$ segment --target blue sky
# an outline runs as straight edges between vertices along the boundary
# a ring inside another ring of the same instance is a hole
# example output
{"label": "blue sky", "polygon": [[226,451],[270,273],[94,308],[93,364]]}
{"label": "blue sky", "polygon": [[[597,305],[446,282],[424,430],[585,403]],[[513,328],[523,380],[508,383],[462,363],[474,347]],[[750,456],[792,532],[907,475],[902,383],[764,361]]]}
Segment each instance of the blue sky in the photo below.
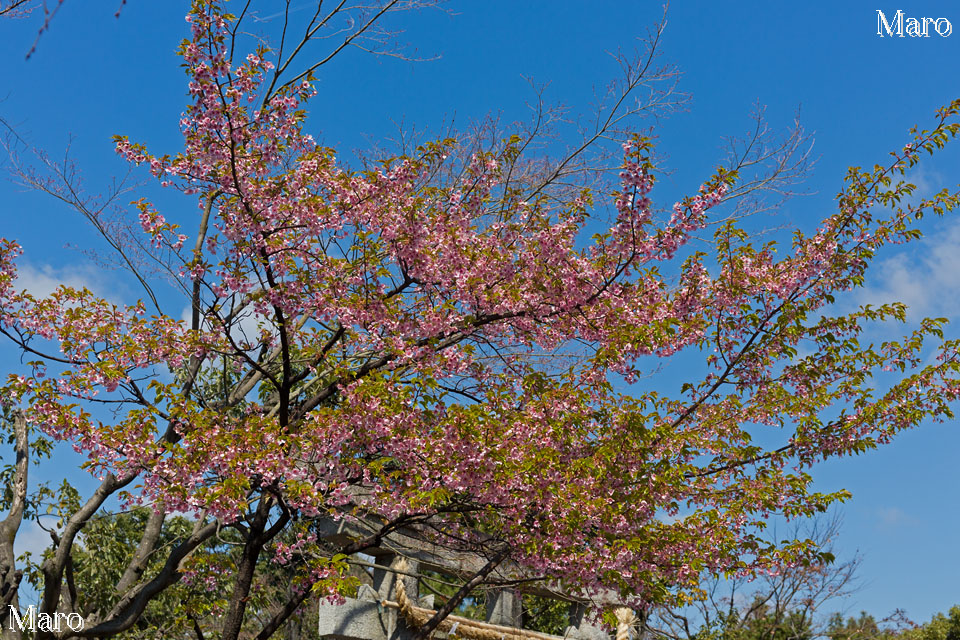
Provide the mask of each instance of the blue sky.
{"label": "blue sky", "polygon": [[[773,127],[788,128],[799,109],[802,125],[814,135],[817,164],[805,187],[813,194],[788,203],[769,223],[809,228],[830,213],[846,167],[886,161],[886,152],[903,146],[909,126],[930,124],[935,109],[960,95],[960,3],[915,1],[901,6],[819,1],[810,2],[676,2],[670,7],[662,47],[663,59],[682,70],[681,89],[692,95],[686,110],[658,123],[658,146],[673,172],[653,194],[664,205],[695,189],[722,157],[723,136],[743,135],[751,127],[750,112],[759,101]],[[446,5],[452,14],[432,11],[406,15],[394,21],[420,57],[437,59],[416,63],[349,52],[321,72],[311,122],[316,138],[345,152],[396,134],[399,125],[438,132],[447,121],[463,126],[494,112],[506,121],[527,118],[534,85],[543,85],[546,101],[566,104],[571,114],[588,113],[595,90],[617,74],[610,52],[632,49],[661,14],[660,4],[635,0],[551,1],[464,0]],[[36,34],[36,21],[0,22],[0,114],[36,145],[59,157],[72,135],[71,153],[85,172],[87,188],[96,192],[125,168],[112,151],[110,136],[124,133],[160,152],[178,150],[178,117],[185,103],[184,75],[173,50],[186,32],[181,2],[130,0],[115,20],[116,2],[67,0],[30,61],[23,60]],[[882,616],[901,606],[917,621],[960,602],[960,554],[956,542],[960,524],[960,432],[956,423],[926,426],[897,438],[893,445],[857,458],[834,461],[817,469],[820,489],[849,488],[855,496],[844,508],[845,524],[839,548],[841,554],[863,553],[862,588],[847,604],[852,613],[864,609]],[[95,289],[122,299],[134,291],[65,245],[89,246],[97,240],[74,212],[5,181],[0,182],[0,235],[18,239],[26,249],[24,273],[37,288],[58,280],[87,283]],[[960,317],[960,223],[954,218],[928,221],[924,243],[880,258],[856,302],[900,300],[911,303],[917,314]],[[924,39],[877,37],[877,8],[892,16],[901,7],[912,17],[946,17],[958,32]],[[926,162],[912,177],[923,189],[960,183],[960,154],[956,148]]]}

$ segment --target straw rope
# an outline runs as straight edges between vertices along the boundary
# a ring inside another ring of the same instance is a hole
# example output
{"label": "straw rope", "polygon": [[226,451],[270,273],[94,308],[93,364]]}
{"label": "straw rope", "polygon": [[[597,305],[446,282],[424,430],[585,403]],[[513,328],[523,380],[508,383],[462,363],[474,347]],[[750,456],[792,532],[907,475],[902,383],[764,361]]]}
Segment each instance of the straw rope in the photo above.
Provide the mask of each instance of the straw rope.
{"label": "straw rope", "polygon": [[[446,633],[451,638],[456,637],[471,640],[557,640],[558,636],[512,627],[479,621],[459,616],[449,615],[436,627],[435,632]],[[385,607],[397,608],[409,628],[422,628],[438,611],[417,606],[411,600],[407,593],[403,580],[398,578],[395,584],[397,601],[382,600],[380,604]],[[618,622],[616,640],[629,640],[631,626],[636,620],[633,610],[623,607],[614,610]],[[405,571],[406,563],[404,558],[398,568]]]}
{"label": "straw rope", "polygon": [[[474,620],[460,616],[450,615],[439,624],[435,631],[447,634],[451,637],[464,638],[470,640],[557,640],[557,636]],[[396,585],[397,602],[381,601],[382,606],[398,609],[409,627],[418,628],[423,626],[436,614],[436,610],[426,609],[413,604],[407,594],[402,580],[397,580]]]}
{"label": "straw rope", "polygon": [[631,609],[624,607],[619,607],[614,611],[617,621],[616,640],[629,640],[631,628],[635,623],[637,619],[634,613]]}

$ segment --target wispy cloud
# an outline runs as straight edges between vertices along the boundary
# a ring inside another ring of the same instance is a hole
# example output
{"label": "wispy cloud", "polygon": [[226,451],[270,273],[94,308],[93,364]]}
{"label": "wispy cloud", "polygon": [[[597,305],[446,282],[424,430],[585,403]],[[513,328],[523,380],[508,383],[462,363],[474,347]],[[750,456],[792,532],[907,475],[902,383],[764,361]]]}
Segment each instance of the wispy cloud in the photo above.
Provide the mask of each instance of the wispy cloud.
{"label": "wispy cloud", "polygon": [[24,521],[14,541],[14,552],[18,556],[26,552],[31,552],[33,561],[38,561],[42,556],[43,551],[47,548],[51,546],[52,541],[49,533],[42,528],[34,521]]}
{"label": "wispy cloud", "polygon": [[[902,302],[908,306],[911,320],[934,316],[957,316],[960,311],[960,222],[953,220],[928,233],[924,238],[910,245],[909,250],[876,261],[867,276],[868,286],[860,290],[857,303],[875,305],[893,302]],[[917,187],[910,200],[915,203],[932,196],[938,187],[948,182],[938,173],[927,170],[915,172],[906,178]]]}
{"label": "wispy cloud", "polygon": [[41,297],[49,296],[60,284],[76,288],[86,288],[98,295],[115,290],[116,286],[111,284],[103,271],[92,266],[80,265],[74,265],[62,267],[54,267],[47,264],[36,266],[29,263],[19,263],[18,268],[18,275],[15,286],[19,289],[26,289],[32,296]]}
{"label": "wispy cloud", "polygon": [[878,304],[897,301],[907,304],[914,319],[925,316],[955,315],[960,309],[960,223],[956,223],[939,234],[925,239],[922,253],[910,255],[903,254],[882,260],[876,264],[868,279],[875,284],[869,285],[860,292],[860,304]]}
{"label": "wispy cloud", "polygon": [[920,521],[915,517],[896,506],[878,508],[875,514],[880,527],[886,529],[891,529],[917,525]]}

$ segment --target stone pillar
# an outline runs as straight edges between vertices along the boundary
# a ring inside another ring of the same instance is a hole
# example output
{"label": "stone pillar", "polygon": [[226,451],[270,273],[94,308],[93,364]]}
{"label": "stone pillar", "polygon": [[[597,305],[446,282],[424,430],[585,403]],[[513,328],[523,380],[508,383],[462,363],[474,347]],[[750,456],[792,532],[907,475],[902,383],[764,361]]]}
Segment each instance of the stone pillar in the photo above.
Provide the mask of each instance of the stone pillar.
{"label": "stone pillar", "polygon": [[318,635],[325,640],[389,640],[385,617],[381,613],[380,603],[349,598],[342,604],[331,604],[325,600],[321,599],[318,610]]}
{"label": "stone pillar", "polygon": [[493,624],[518,628],[522,628],[522,598],[514,589],[491,589],[486,592],[486,620]]}
{"label": "stone pillar", "polygon": [[571,605],[570,614],[570,626],[564,636],[577,638],[581,640],[610,640],[609,634],[602,627],[590,620],[588,603],[578,602]]}

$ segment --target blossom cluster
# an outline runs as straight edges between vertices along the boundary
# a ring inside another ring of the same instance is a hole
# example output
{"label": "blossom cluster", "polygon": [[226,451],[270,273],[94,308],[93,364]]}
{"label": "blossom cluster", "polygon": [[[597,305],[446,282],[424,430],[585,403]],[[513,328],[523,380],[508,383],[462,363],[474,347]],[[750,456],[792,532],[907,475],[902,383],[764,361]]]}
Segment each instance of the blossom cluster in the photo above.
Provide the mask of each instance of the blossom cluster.
{"label": "blossom cluster", "polygon": [[[139,477],[143,490],[130,499],[236,523],[259,495],[281,496],[285,508],[305,518],[430,515],[437,543],[454,545],[497,535],[518,565],[586,592],[616,588],[640,604],[664,598],[664,587],[692,593],[704,572],[749,574],[810,557],[805,544],[768,545],[756,534],[770,513],[811,514],[841,496],[812,493],[806,469],[818,459],[866,449],[929,416],[943,418],[959,391],[955,345],[946,344],[936,365],[921,366],[922,342],[940,329],[928,322],[910,339],[874,351],[856,341],[865,323],[903,315],[897,307],[866,309],[836,318],[823,315],[833,296],[857,286],[871,257],[885,242],[910,238],[902,212],[886,218],[875,215],[872,187],[915,158],[935,132],[905,148],[891,169],[852,178],[836,213],[780,257],[772,245],[756,248],[733,222],[718,223],[707,253],[688,247],[731,193],[735,178],[722,170],[660,217],[651,199],[655,181],[651,142],[637,135],[624,142],[618,186],[609,197],[584,188],[575,194],[517,180],[522,143],[508,138],[484,150],[464,153],[456,140],[439,141],[365,171],[353,171],[304,131],[307,103],[317,94],[309,78],[274,89],[275,54],[264,48],[233,61],[226,44],[229,22],[213,3],[199,3],[191,18],[192,36],[181,48],[192,100],[181,120],[185,148],[175,156],[158,156],[121,137],[116,151],[170,187],[197,198],[200,231],[194,241],[145,201],[138,202],[140,225],[153,246],[165,249],[191,298],[194,323],[147,314],[143,303],[118,308],[86,291],[62,287],[45,299],[15,290],[16,243],[0,244],[0,328],[40,354],[54,366],[8,382],[7,392],[28,402],[30,419],[87,454],[97,472]],[[673,398],[632,386],[661,361],[682,352],[702,353],[703,370]],[[912,374],[876,399],[867,383],[885,366],[911,368]],[[764,450],[751,437],[761,427],[789,430],[781,449]],[[108,396],[122,407],[115,421],[96,418],[88,406]],[[591,207],[612,212],[612,225],[588,239]],[[336,584],[337,568],[319,562],[306,583]],[[281,564],[313,541],[304,537],[274,549]]]}

